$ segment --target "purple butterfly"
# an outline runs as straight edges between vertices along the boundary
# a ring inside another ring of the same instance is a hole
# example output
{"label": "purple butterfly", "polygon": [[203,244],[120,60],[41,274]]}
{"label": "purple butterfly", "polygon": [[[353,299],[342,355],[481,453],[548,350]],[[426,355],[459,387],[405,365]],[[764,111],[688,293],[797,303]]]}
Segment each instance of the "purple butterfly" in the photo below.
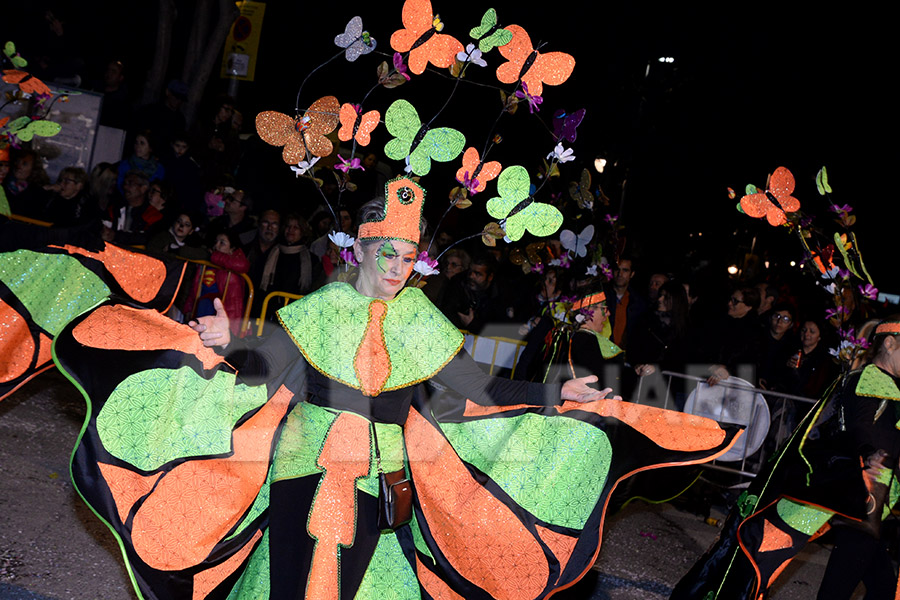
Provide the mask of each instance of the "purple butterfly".
{"label": "purple butterfly", "polygon": [[568,113],[562,109],[558,109],[553,116],[553,129],[555,138],[559,141],[565,139],[570,142],[575,142],[577,133],[577,128],[581,123],[586,113],[586,109],[580,109],[572,113]]}

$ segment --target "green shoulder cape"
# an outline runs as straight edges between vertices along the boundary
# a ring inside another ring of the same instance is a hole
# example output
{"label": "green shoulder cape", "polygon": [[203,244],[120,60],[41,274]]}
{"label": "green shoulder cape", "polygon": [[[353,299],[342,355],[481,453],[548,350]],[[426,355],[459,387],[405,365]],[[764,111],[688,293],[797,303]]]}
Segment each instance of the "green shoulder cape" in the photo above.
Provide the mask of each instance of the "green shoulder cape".
{"label": "green shoulder cape", "polygon": [[[409,386],[432,377],[454,357],[463,345],[464,337],[418,288],[405,287],[391,302],[364,296],[346,282],[335,282],[280,309],[277,314],[283,326],[291,336],[310,365],[329,377],[356,389],[363,389],[355,364],[365,339],[369,343],[374,332],[381,340],[389,358],[390,370],[379,391],[387,391]],[[373,304],[383,304],[383,318],[373,319]],[[366,335],[371,323],[373,331]]]}

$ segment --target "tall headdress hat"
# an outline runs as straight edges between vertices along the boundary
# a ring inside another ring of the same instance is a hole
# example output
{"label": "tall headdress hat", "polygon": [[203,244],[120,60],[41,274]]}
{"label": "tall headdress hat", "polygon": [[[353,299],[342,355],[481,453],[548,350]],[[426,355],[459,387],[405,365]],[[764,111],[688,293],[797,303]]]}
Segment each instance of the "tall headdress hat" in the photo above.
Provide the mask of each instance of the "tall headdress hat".
{"label": "tall headdress hat", "polygon": [[417,183],[408,177],[402,176],[387,182],[385,186],[385,214],[383,220],[371,221],[359,225],[359,240],[376,239],[400,239],[418,246],[420,234],[420,226],[425,195],[425,190]]}

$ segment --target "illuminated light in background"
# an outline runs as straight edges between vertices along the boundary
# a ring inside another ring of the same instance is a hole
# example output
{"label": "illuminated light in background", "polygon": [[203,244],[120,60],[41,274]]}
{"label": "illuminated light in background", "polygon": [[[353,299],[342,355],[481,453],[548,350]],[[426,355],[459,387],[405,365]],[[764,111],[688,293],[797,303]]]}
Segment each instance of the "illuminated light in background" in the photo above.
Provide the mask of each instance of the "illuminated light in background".
{"label": "illuminated light in background", "polygon": [[672,57],[666,56],[664,57],[659,57],[658,60],[661,63],[674,63],[675,59]]}
{"label": "illuminated light in background", "polygon": [[738,272],[738,267],[735,265],[730,265],[727,269],[728,273],[732,276],[737,274]]}

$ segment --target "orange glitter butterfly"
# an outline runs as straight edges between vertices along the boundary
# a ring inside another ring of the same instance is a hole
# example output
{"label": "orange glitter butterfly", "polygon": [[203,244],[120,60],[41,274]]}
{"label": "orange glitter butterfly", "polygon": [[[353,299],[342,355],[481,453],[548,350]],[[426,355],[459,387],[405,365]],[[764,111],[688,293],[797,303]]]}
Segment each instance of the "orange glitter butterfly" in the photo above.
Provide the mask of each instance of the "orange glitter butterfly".
{"label": "orange glitter butterfly", "polygon": [[438,33],[444,28],[438,16],[433,14],[430,0],[406,0],[402,10],[402,21],[405,28],[397,30],[391,35],[390,46],[398,52],[409,52],[409,69],[416,74],[422,74],[430,61],[435,67],[446,68],[454,64],[457,53],[463,52],[463,45],[452,36]]}
{"label": "orange glitter butterfly", "polygon": [[481,162],[478,151],[473,147],[469,147],[465,152],[463,156],[463,166],[457,171],[456,176],[457,181],[464,184],[472,194],[484,191],[487,182],[496,178],[502,170],[501,164],[497,161]]}
{"label": "orange glitter butterfly", "polygon": [[740,206],[747,215],[756,218],[766,217],[769,223],[775,227],[786,223],[786,212],[796,212],[800,207],[800,202],[791,195],[795,187],[794,177],[786,167],[780,167],[770,176],[767,191],[743,196],[740,201]]}
{"label": "orange glitter butterfly", "polygon": [[28,73],[20,70],[11,69],[9,70],[3,70],[3,81],[7,83],[17,84],[24,93],[49,95],[52,93],[49,87],[39,79],[32,76]]}
{"label": "orange glitter butterfly", "polygon": [[362,114],[360,106],[346,103],[341,106],[339,115],[341,127],[337,135],[341,141],[349,141],[355,138],[360,145],[367,146],[371,140],[371,132],[377,127],[380,122],[380,112],[373,110]]}
{"label": "orange glitter butterfly", "polygon": [[528,92],[533,96],[541,96],[543,84],[558,85],[566,81],[574,70],[575,60],[571,55],[561,52],[538,53],[533,47],[530,37],[524,29],[517,25],[511,25],[505,28],[513,34],[512,40],[507,44],[498,48],[501,55],[508,60],[497,68],[497,77],[500,82],[511,84],[520,80],[528,86]]}
{"label": "orange glitter butterfly", "polygon": [[261,138],[271,145],[284,146],[283,161],[289,164],[296,164],[307,158],[307,149],[311,155],[322,157],[330,155],[333,148],[332,142],[325,136],[330,133],[337,127],[339,119],[338,113],[340,105],[336,97],[327,96],[315,101],[301,118],[295,119],[285,114],[274,111],[263,111],[256,116],[256,128]]}

